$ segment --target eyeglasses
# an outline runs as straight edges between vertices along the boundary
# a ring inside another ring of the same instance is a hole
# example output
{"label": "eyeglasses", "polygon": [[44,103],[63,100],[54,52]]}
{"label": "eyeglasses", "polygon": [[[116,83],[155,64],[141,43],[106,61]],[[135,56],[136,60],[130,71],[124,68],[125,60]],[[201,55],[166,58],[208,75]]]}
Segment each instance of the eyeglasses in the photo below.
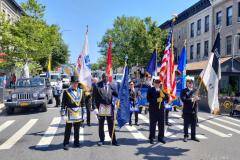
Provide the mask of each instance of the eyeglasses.
{"label": "eyeglasses", "polygon": [[129,85],[133,85],[135,84],[131,84]]}

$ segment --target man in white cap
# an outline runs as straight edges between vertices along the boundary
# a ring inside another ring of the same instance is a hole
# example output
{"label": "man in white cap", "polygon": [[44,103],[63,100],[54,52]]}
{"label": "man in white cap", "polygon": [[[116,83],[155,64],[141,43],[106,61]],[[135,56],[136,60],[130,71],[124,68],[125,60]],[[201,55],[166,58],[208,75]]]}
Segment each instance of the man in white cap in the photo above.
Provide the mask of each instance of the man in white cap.
{"label": "man in white cap", "polygon": [[193,83],[195,78],[188,76],[186,78],[186,86],[188,87],[181,91],[181,99],[183,103],[183,109],[184,127],[184,142],[187,142],[188,138],[188,130],[190,124],[191,126],[191,140],[193,140],[199,142],[199,139],[196,138],[196,126],[198,100],[199,102],[200,98],[196,94],[196,90]]}

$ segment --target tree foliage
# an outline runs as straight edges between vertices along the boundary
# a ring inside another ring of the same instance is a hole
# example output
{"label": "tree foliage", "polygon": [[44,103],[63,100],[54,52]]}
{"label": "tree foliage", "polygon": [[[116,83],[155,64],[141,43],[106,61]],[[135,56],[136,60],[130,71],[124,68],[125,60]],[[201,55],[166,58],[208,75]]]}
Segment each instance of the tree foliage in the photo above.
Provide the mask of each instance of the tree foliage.
{"label": "tree foliage", "polygon": [[[158,57],[159,61],[164,47],[166,40],[167,34],[158,27],[157,22],[153,21],[148,17],[143,20],[137,17],[127,17],[123,16],[121,17],[117,17],[113,25],[113,29],[108,29],[103,37],[101,42],[98,44],[101,49],[101,53],[103,57],[106,57],[108,44],[108,41],[111,36],[113,44],[113,66],[116,68],[124,65],[125,56],[128,55],[129,61],[128,61],[130,66],[140,65],[141,66],[146,66],[155,47],[158,51]],[[103,58],[104,60],[107,58]]]}
{"label": "tree foliage", "polygon": [[61,29],[56,25],[48,25],[43,19],[45,8],[45,6],[37,3],[37,0],[29,0],[25,3],[22,3],[22,6],[26,14],[26,15],[21,16],[20,20],[19,20],[14,23],[9,22],[11,21],[6,20],[5,15],[1,16],[0,23],[0,29],[1,27],[0,36],[2,39],[0,45],[1,52],[7,53],[6,59],[8,64],[13,64],[20,67],[27,61],[33,64],[34,68],[39,68],[40,65],[42,69],[47,67],[48,58],[50,53],[52,56],[52,68],[58,66],[67,62],[69,57],[68,52],[68,46],[64,43],[59,30]]}

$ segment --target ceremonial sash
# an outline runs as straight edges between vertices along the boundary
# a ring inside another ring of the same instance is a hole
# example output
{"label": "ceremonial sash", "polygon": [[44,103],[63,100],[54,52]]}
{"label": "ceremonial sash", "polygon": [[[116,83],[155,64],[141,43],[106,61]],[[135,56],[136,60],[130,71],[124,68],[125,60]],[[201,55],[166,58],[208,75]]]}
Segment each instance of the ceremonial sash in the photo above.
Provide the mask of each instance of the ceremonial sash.
{"label": "ceremonial sash", "polygon": [[74,94],[72,90],[72,89],[69,88],[67,91],[67,93],[69,97],[77,107],[70,108],[72,107],[69,106],[67,107],[66,112],[66,119],[67,123],[79,122],[83,120],[82,112],[80,104],[81,103],[82,95],[82,90],[80,89],[77,90],[77,95]]}
{"label": "ceremonial sash", "polygon": [[67,123],[79,122],[83,120],[82,115],[81,108],[79,107],[75,107],[77,108],[67,108],[67,112],[66,114],[67,116],[66,115],[67,120],[66,118]]}
{"label": "ceremonial sash", "polygon": [[112,116],[112,107],[113,106],[109,105],[100,104],[99,109],[99,114],[97,115],[102,116]]}

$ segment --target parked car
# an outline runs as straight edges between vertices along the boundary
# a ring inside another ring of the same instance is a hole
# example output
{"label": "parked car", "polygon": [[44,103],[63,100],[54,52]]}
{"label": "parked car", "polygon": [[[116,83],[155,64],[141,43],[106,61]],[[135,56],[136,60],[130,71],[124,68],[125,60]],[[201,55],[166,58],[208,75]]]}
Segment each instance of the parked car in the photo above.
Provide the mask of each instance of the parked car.
{"label": "parked car", "polygon": [[61,77],[63,85],[62,87],[64,88],[68,88],[70,85],[70,77],[66,74],[61,74]]}
{"label": "parked car", "polygon": [[7,114],[13,114],[15,109],[18,108],[36,108],[40,110],[41,111],[46,112],[47,110],[47,104],[53,102],[53,99],[52,88],[50,84],[49,80],[41,77],[36,77],[34,78],[23,79],[19,79],[16,83],[15,88],[4,103],[6,107]]}

